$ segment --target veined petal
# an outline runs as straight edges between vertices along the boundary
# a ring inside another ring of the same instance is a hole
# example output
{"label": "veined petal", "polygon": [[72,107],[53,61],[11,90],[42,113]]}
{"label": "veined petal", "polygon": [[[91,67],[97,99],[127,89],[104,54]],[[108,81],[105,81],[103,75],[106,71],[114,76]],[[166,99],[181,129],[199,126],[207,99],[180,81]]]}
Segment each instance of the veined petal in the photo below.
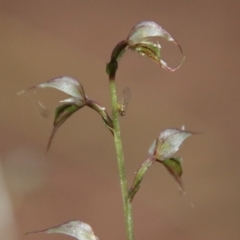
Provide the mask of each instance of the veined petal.
{"label": "veined petal", "polygon": [[177,45],[182,55],[183,55],[182,49],[181,47],[171,35],[159,25],[156,23],[152,21],[144,21],[135,25],[130,32],[130,33],[127,38],[128,44],[129,44],[129,48],[137,52],[141,55],[145,55],[149,57],[159,64],[163,69],[167,70],[172,72],[177,70],[182,64],[185,58],[184,55],[179,65],[173,68],[168,66],[166,62],[161,59],[160,51],[161,49],[161,45],[152,38],[161,37],[172,42]]}
{"label": "veined petal", "polygon": [[86,98],[84,90],[81,84],[75,79],[71,77],[65,76],[61,76],[63,77],[58,77],[45,82],[41,83],[30,88],[19,93],[22,93],[28,90],[31,90],[37,88],[46,88],[48,87],[57,89],[75,98],[77,98],[81,100],[85,100]]}
{"label": "veined petal", "polygon": [[168,40],[168,41],[172,41],[175,42],[175,41],[168,32],[161,27],[161,26],[156,23],[152,21],[144,21],[135,25],[130,32],[127,38],[127,40],[133,43],[134,44],[141,42],[145,39],[147,39],[153,37],[162,37]]}
{"label": "veined petal", "polygon": [[98,238],[94,233],[92,227],[88,224],[81,221],[75,220],[68,222],[54,227],[43,230],[30,232],[29,232],[25,234],[42,233],[49,233],[47,234],[57,233],[64,234],[72,237],[78,240],[98,240]]}
{"label": "veined petal", "polygon": [[163,161],[168,158],[171,158],[174,153],[178,151],[180,146],[185,139],[193,134],[193,133],[188,131],[177,129],[167,129],[163,131],[162,131],[159,136],[155,147],[155,153],[154,153],[158,160],[159,160]]}

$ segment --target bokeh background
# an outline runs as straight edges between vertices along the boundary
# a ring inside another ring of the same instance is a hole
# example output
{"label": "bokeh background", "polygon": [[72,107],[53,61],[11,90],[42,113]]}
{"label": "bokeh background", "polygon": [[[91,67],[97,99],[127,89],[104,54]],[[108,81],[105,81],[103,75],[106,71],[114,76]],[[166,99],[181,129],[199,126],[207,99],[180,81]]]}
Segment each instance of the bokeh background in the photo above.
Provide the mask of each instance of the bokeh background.
{"label": "bokeh background", "polygon": [[[232,0],[228,1],[220,0],[146,1],[38,0],[0,0],[0,109],[1,113],[0,124],[0,239],[10,240],[71,239],[67,236],[36,234],[24,236],[26,232],[48,228],[73,219],[77,219],[90,223],[99,239],[126,239],[123,220],[122,206],[115,153],[112,137],[97,114],[89,109],[83,109],[71,117],[58,131],[46,160],[42,160],[46,144],[52,126],[54,109],[65,95],[53,89],[40,90],[27,96],[16,94],[21,90],[58,76],[67,75],[77,78],[83,85],[88,96],[110,109],[107,75],[104,71],[114,45],[127,36],[133,25],[142,20],[152,20],[163,26],[181,45],[186,56],[186,60],[181,69],[171,74],[159,68],[155,63],[132,52],[128,52],[121,61],[117,79],[119,98],[124,87],[129,86],[132,91],[132,98],[126,115],[121,121],[128,179],[130,184],[136,170],[147,156],[147,151],[153,140],[165,128],[185,126],[187,130],[191,130],[200,133],[186,140],[178,154],[183,157],[183,181],[188,195],[183,196],[179,193],[176,183],[163,167],[157,163],[149,170],[135,199],[133,207],[136,239],[201,240],[236,240],[240,239],[240,146],[239,72],[240,40],[239,24],[240,20],[240,2]],[[163,43],[163,56],[173,67],[180,61],[180,56],[175,45]]]}

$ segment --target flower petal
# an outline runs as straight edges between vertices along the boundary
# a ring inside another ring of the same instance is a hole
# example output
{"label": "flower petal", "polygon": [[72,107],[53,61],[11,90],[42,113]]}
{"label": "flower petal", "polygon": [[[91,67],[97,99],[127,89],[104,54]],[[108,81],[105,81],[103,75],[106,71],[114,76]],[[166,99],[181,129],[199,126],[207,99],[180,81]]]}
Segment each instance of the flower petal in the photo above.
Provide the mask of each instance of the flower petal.
{"label": "flower petal", "polygon": [[163,69],[167,70],[172,72],[177,70],[182,64],[185,59],[184,55],[179,65],[177,67],[173,68],[169,67],[166,62],[161,59],[161,57],[160,53],[161,47],[159,43],[153,40],[151,42],[150,39],[156,37],[160,37],[164,38],[168,41],[170,41],[177,45],[182,55],[183,55],[183,52],[181,47],[171,35],[159,25],[156,23],[152,21],[144,21],[135,25],[131,31],[127,38],[127,40],[129,44],[129,48],[137,52],[141,55],[145,55],[149,57],[159,64]]}
{"label": "flower petal", "polygon": [[163,161],[168,158],[171,158],[174,153],[178,151],[180,146],[184,140],[188,137],[194,133],[188,131],[177,129],[167,129],[163,131],[162,131],[159,136],[156,144],[154,154],[158,160]]}
{"label": "flower petal", "polygon": [[55,233],[59,233],[68,235],[73,237],[79,240],[98,240],[98,237],[95,236],[93,231],[90,225],[81,221],[75,220],[60,225],[55,227],[54,227],[39,231],[29,232],[26,234],[39,233],[50,233],[48,234]]}
{"label": "flower petal", "polygon": [[145,39],[147,39],[153,37],[162,37],[168,40],[168,41],[172,41],[176,43],[176,42],[167,31],[164,30],[161,26],[156,23],[152,21],[144,21],[135,25],[130,32],[127,38],[127,40],[133,43],[134,44],[141,42]]}
{"label": "flower petal", "polygon": [[48,87],[57,89],[75,98],[77,98],[81,100],[85,100],[86,98],[84,90],[81,84],[75,79],[71,77],[65,76],[61,76],[63,77],[58,77],[45,82],[41,83],[30,88],[19,93],[22,93],[28,90],[31,90],[37,88],[46,88]]}

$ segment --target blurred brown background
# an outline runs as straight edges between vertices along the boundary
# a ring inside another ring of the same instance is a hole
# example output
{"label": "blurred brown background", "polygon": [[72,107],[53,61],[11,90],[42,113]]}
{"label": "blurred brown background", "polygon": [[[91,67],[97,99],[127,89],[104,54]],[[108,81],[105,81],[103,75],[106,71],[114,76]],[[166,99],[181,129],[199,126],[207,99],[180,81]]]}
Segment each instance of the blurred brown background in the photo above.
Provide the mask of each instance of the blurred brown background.
{"label": "blurred brown background", "polygon": [[[115,152],[111,136],[98,115],[89,109],[83,109],[71,117],[62,127],[56,135],[47,159],[42,158],[53,120],[53,112],[59,101],[67,96],[52,89],[40,90],[29,97],[15,94],[23,89],[57,76],[68,75],[77,78],[83,85],[88,96],[110,109],[107,75],[105,71],[105,65],[114,46],[127,36],[133,25],[142,20],[152,20],[163,26],[181,45],[187,58],[182,68],[174,73],[165,72],[150,60],[129,52],[121,61],[117,77],[119,96],[126,85],[132,89],[132,97],[126,117],[121,119],[128,178],[130,184],[136,170],[147,156],[148,149],[155,137],[165,128],[186,126],[186,129],[202,133],[186,140],[178,154],[184,158],[184,171],[183,180],[188,196],[181,196],[173,179],[163,167],[157,164],[149,170],[140,190],[134,200],[135,239],[202,240],[236,240],[240,239],[240,170],[239,83],[240,1],[203,1],[197,0],[169,1],[119,1],[43,0],[39,1],[23,0],[0,0],[0,107],[1,111],[0,126],[1,133],[0,138],[0,238],[6,240],[39,239],[71,239],[62,235],[44,235],[40,234],[24,236],[24,232],[44,229],[77,218],[90,224],[100,239],[126,239],[125,234]],[[164,55],[173,67],[179,60],[179,55],[174,45],[167,45]],[[46,107],[49,114],[43,117],[38,101]],[[195,210],[191,206],[192,201],[195,205]]]}

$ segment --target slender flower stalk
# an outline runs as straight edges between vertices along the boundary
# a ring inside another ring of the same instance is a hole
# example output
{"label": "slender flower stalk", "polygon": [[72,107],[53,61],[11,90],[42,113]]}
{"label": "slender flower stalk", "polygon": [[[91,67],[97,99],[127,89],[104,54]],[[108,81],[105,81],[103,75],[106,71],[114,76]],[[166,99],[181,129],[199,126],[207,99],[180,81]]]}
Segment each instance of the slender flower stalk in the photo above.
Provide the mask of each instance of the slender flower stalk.
{"label": "slender flower stalk", "polygon": [[116,89],[115,79],[110,77],[109,81],[111,97],[112,109],[112,118],[114,130],[114,140],[116,151],[118,166],[120,180],[121,190],[123,202],[124,213],[127,232],[128,240],[134,240],[133,224],[132,213],[132,206],[130,200],[128,196],[128,188],[126,174],[124,160],[124,156],[122,147],[122,143],[120,131],[119,117],[118,106],[117,96]]}

